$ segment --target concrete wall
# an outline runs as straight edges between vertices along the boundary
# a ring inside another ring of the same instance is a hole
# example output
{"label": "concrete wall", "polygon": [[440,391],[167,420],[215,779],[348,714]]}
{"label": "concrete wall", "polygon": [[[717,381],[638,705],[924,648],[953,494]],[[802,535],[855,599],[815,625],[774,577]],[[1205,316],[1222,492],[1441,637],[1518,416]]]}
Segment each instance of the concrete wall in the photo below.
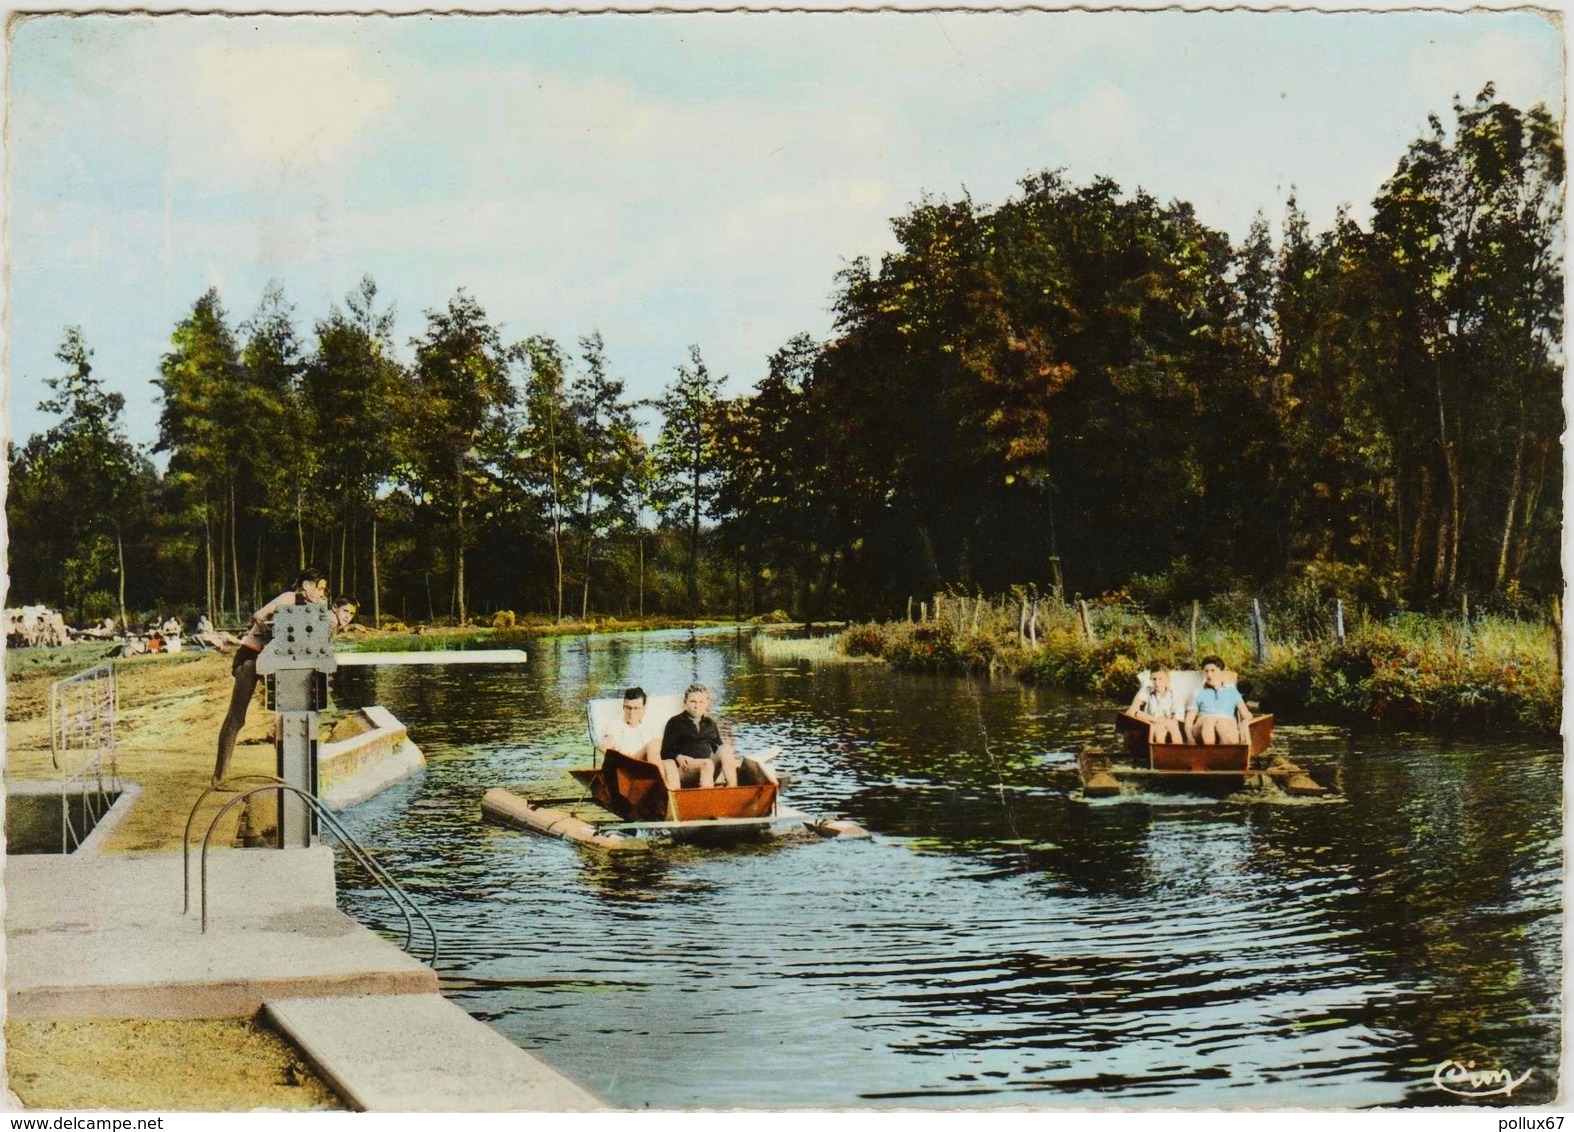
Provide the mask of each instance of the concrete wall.
{"label": "concrete wall", "polygon": [[[341,740],[320,744],[318,752],[318,793],[323,802],[333,810],[341,810],[366,800],[425,766],[424,755],[409,738],[406,727],[382,706],[369,706],[358,710],[359,719],[351,722],[349,730],[360,727],[364,729]],[[347,730],[342,723],[337,730]]]}

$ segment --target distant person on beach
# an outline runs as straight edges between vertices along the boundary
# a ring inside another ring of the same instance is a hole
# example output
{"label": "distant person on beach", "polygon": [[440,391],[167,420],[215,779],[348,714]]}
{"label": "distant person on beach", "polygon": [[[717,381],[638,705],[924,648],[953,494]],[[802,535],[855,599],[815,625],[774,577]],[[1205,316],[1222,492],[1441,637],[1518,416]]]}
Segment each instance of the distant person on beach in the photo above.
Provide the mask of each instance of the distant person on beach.
{"label": "distant person on beach", "polygon": [[99,626],[74,632],[77,637],[90,640],[111,640],[116,634],[116,626],[113,617],[105,617]]}
{"label": "distant person on beach", "polygon": [[1224,663],[1217,655],[1203,658],[1204,685],[1193,698],[1187,714],[1187,727],[1196,742],[1207,744],[1234,744],[1246,742],[1252,715],[1237,687],[1227,681]]}
{"label": "distant person on beach", "polygon": [[[229,709],[220,731],[213,782],[216,786],[224,779],[238,735],[244,724],[257,683],[256,660],[273,634],[273,618],[279,607],[291,604],[319,603],[327,601],[327,587],[322,571],[309,566],[298,575],[294,589],[279,595],[256,612],[237,650],[232,666],[234,681]],[[332,610],[332,628],[336,630],[349,623],[356,613],[353,604],[341,603]]]}
{"label": "distant person on beach", "polygon": [[1177,703],[1168,668],[1156,665],[1151,671],[1149,684],[1140,687],[1128,711],[1140,721],[1149,724],[1151,743],[1177,743],[1183,741],[1183,705]]}
{"label": "distant person on beach", "polygon": [[723,785],[736,787],[738,762],[731,743],[722,737],[716,721],[708,714],[712,701],[710,689],[704,684],[695,683],[689,686],[684,696],[684,710],[668,720],[663,733],[661,751],[663,778],[670,790],[692,782],[703,788],[715,785],[718,774]]}
{"label": "distant person on beach", "polygon": [[624,693],[621,708],[621,718],[606,728],[601,737],[601,751],[615,751],[629,757],[660,764],[663,735],[662,725],[647,715],[648,696],[641,687],[629,687]]}
{"label": "distant person on beach", "polygon": [[241,640],[228,632],[216,630],[210,618],[204,614],[199,617],[193,642],[201,647],[224,651],[239,646]]}

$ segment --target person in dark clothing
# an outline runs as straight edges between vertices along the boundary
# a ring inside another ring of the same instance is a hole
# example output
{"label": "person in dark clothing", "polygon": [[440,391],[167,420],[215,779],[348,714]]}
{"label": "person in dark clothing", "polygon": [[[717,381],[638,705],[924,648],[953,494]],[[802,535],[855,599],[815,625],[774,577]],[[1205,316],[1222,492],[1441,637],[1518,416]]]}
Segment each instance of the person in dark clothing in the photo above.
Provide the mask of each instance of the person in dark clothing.
{"label": "person in dark clothing", "polygon": [[[229,708],[220,732],[212,784],[219,785],[225,777],[238,735],[243,726],[259,679],[256,669],[256,660],[273,634],[273,616],[282,605],[326,601],[327,587],[322,571],[308,566],[298,575],[294,590],[279,595],[256,612],[232,662],[233,689]],[[341,628],[354,618],[355,606],[346,602],[334,607],[332,616],[334,630]]]}
{"label": "person in dark clothing", "polygon": [[684,711],[668,720],[663,734],[661,752],[663,777],[669,789],[676,789],[683,785],[714,786],[719,775],[723,786],[737,786],[737,760],[731,743],[722,736],[715,720],[708,714],[711,704],[711,692],[705,684],[689,685],[684,698]]}

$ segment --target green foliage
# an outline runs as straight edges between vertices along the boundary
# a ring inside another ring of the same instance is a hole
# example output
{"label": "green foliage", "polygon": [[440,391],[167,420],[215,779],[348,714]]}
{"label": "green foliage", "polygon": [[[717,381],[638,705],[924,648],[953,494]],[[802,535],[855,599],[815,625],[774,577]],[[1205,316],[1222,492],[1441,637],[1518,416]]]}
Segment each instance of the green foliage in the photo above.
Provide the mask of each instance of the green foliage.
{"label": "green foliage", "polygon": [[880,656],[898,668],[946,672],[1009,671],[1024,681],[1124,702],[1135,693],[1138,673],[1159,662],[1171,668],[1196,668],[1202,655],[1218,653],[1267,711],[1352,721],[1460,726],[1502,726],[1555,732],[1561,716],[1561,690],[1553,632],[1544,624],[1503,617],[1476,618],[1466,629],[1458,621],[1408,612],[1352,629],[1342,648],[1328,631],[1274,637],[1264,663],[1253,661],[1250,635],[1240,614],[1243,598],[1208,603],[1196,655],[1183,643],[1189,629],[1189,612],[1162,619],[1135,610],[1122,593],[1089,604],[1098,640],[1089,643],[1076,622],[1050,617],[1035,649],[1020,638],[1007,601],[992,606],[974,629],[971,615],[926,622],[863,623],[848,627],[840,637],[840,650],[851,656]]}
{"label": "green foliage", "polygon": [[584,368],[570,385],[568,405],[578,443],[573,479],[577,484],[574,524],[578,529],[584,546],[580,619],[589,619],[591,575],[594,549],[615,531],[629,527],[637,521],[637,509],[645,494],[646,454],[633,417],[633,407],[626,399],[624,382],[611,378],[601,335],[597,332],[580,340]]}
{"label": "green foliage", "polygon": [[470,510],[484,508],[497,492],[496,467],[506,448],[508,431],[505,412],[517,399],[508,375],[511,358],[479,303],[460,288],[444,308],[426,311],[426,333],[411,342],[415,348],[414,393],[419,410],[413,417],[413,453],[424,495],[438,502],[452,537],[453,556],[451,613],[461,624],[468,619],[466,553],[476,537]]}
{"label": "green foliage", "polygon": [[696,614],[701,608],[699,581],[701,522],[712,514],[719,491],[721,453],[719,437],[721,416],[720,393],[725,377],[713,377],[704,364],[698,345],[690,347],[690,364],[677,366],[677,375],[656,404],[662,415],[661,429],[654,453],[651,499],[666,525],[689,532],[689,557],[686,579],[688,610]]}
{"label": "green foliage", "polygon": [[146,558],[143,524],[156,480],[148,459],[127,440],[122,422],[123,396],[105,391],[91,364],[92,353],[78,327],[68,328],[56,356],[67,372],[44,380],[52,394],[39,408],[58,415],[57,423],[29,440],[23,449],[9,448],[11,471],[6,507],[12,587],[33,600],[46,599],[61,605],[70,616],[79,620],[124,612],[122,563],[128,543],[133,564]]}

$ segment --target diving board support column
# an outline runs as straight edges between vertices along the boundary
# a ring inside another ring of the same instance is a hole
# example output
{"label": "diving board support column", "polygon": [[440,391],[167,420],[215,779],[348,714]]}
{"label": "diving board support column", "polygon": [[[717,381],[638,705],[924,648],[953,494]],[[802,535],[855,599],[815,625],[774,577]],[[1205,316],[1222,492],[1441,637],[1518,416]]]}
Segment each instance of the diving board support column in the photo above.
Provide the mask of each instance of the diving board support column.
{"label": "diving board support column", "polygon": [[[336,669],[332,640],[333,617],[325,603],[306,603],[281,607],[275,615],[273,636],[257,659],[257,673],[267,676],[271,705],[276,713],[275,744],[278,777],[314,797],[317,793],[317,757],[319,713],[327,701],[327,676]],[[278,819],[278,848],[310,848],[317,818],[303,798],[281,790]]]}

